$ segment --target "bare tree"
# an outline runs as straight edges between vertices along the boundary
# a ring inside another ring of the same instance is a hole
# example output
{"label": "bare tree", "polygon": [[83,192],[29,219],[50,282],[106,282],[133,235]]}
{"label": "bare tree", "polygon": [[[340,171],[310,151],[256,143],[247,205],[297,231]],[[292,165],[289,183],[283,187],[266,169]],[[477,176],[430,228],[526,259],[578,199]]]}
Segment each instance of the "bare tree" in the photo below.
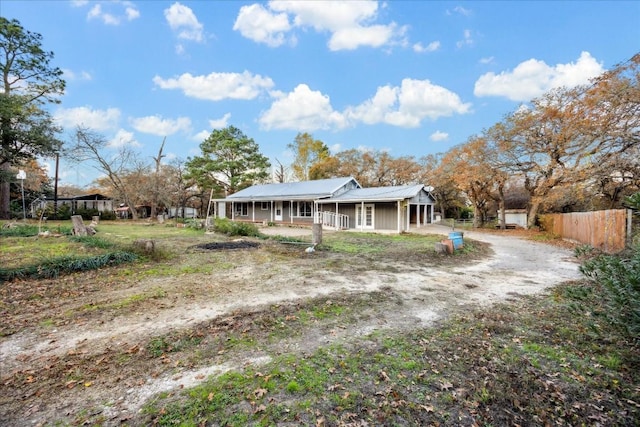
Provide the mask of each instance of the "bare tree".
{"label": "bare tree", "polygon": [[166,137],[164,137],[160,148],[158,154],[158,156],[153,158],[155,165],[155,172],[153,178],[153,182],[151,196],[151,219],[157,219],[157,210],[160,194],[160,180],[161,164],[162,158],[166,156],[162,154],[164,146],[166,141]]}
{"label": "bare tree", "polygon": [[276,158],[275,160],[277,164],[277,166],[274,171],[274,181],[278,183],[283,183],[287,182],[287,171],[284,165]]}
{"label": "bare tree", "polygon": [[75,140],[67,152],[70,159],[76,162],[87,162],[96,170],[105,175],[104,179],[109,183],[119,198],[129,207],[134,220],[139,219],[134,204],[134,191],[126,177],[141,164],[138,160],[138,155],[129,146],[123,146],[119,147],[116,155],[107,151],[108,147],[108,143],[104,137],[86,128],[79,127],[76,131]]}

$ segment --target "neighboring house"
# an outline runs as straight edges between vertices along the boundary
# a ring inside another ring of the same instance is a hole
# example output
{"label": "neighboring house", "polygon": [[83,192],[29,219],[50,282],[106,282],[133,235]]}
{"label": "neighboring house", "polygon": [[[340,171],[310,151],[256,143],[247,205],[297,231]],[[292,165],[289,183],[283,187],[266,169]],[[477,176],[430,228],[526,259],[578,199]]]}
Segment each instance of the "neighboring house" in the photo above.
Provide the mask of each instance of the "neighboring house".
{"label": "neighboring house", "polygon": [[[505,223],[507,227],[516,227],[527,228],[527,209],[505,209]],[[501,210],[497,211],[498,220],[498,224],[501,225],[502,219]]]}
{"label": "neighboring house", "polygon": [[167,209],[167,213],[169,218],[199,218],[199,210],[195,208],[191,207],[182,207],[178,208],[172,207]]}
{"label": "neighboring house", "polygon": [[[99,212],[114,212],[113,201],[111,198],[95,193],[97,194],[93,194],[70,197],[57,197],[57,210],[66,205],[70,206],[71,213],[75,214],[79,209],[84,210],[95,209]],[[39,198],[31,204],[31,214],[34,218],[38,216],[37,211],[48,208],[52,210],[54,209],[54,199],[41,199]]]}
{"label": "neighboring house", "polygon": [[362,188],[353,177],[297,182],[256,185],[240,191],[222,199],[213,199],[214,217],[226,217],[227,207],[231,205],[231,219],[237,221],[266,222],[280,224],[310,225],[314,223],[320,223],[324,226],[339,229],[348,229],[378,231],[386,230],[400,232],[409,230],[412,225],[417,227],[433,222],[435,199],[422,185],[378,187],[372,188]]}

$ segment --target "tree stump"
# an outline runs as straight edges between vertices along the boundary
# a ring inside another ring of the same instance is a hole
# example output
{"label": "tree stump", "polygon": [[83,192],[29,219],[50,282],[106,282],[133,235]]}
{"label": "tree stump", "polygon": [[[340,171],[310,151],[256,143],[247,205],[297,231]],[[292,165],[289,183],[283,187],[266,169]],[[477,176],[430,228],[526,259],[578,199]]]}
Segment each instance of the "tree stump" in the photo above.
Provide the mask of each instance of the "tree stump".
{"label": "tree stump", "polygon": [[144,239],[138,239],[133,242],[133,246],[137,249],[145,253],[150,254],[154,252],[155,250],[155,242],[154,240]]}
{"label": "tree stump", "polygon": [[453,245],[453,241],[449,239],[445,239],[440,242],[435,243],[435,249],[436,253],[443,254],[453,254],[454,250]]}
{"label": "tree stump", "polygon": [[89,232],[88,231],[86,226],[85,226],[81,215],[72,215],[71,218],[73,225],[73,234],[77,236],[87,236]]}
{"label": "tree stump", "polygon": [[314,246],[322,243],[322,224],[318,223],[314,223],[312,226],[312,242]]}

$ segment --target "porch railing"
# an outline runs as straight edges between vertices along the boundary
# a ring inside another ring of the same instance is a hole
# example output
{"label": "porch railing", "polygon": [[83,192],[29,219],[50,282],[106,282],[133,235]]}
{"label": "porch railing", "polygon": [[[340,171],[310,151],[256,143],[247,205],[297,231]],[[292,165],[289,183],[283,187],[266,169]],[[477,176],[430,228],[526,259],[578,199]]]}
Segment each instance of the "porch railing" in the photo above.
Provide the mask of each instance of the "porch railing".
{"label": "porch railing", "polygon": [[349,229],[349,217],[348,215],[325,211],[325,212],[318,211],[317,214],[316,222],[322,224],[323,226],[330,227],[337,229]]}

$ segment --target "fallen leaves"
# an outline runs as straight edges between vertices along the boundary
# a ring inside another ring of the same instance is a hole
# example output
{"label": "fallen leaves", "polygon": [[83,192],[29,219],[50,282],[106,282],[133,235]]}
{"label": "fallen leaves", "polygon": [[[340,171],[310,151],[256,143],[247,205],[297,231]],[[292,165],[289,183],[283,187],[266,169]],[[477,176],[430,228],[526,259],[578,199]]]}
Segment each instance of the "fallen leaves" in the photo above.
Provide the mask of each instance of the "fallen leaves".
{"label": "fallen leaves", "polygon": [[268,390],[263,388],[259,388],[253,391],[253,395],[258,399],[260,399],[265,396],[268,392]]}

